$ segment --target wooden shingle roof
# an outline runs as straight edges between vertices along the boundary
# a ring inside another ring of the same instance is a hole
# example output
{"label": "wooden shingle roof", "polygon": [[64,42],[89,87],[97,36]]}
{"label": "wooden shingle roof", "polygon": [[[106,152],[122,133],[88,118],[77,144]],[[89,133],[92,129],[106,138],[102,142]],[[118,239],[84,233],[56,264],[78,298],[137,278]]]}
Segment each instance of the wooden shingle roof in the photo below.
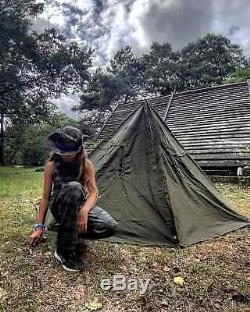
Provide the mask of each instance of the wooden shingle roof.
{"label": "wooden shingle roof", "polygon": [[[244,83],[230,84],[207,88],[176,93],[172,98],[165,122],[176,137],[183,146],[202,167],[223,167],[238,166],[246,163],[250,163],[250,98],[248,85],[245,81]],[[106,140],[110,138],[126,118],[141,105],[144,100],[139,100],[124,104],[122,103],[117,106],[110,117],[104,125],[98,135],[98,140]],[[164,117],[169,103],[170,96],[160,96],[147,99],[150,104],[154,107],[162,118]]]}

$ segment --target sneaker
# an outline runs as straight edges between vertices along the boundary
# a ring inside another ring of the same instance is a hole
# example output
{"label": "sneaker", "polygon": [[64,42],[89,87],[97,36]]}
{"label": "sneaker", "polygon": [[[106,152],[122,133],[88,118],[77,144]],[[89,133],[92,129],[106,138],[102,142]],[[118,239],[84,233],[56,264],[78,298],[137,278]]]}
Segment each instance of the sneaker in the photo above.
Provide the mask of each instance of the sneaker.
{"label": "sneaker", "polygon": [[78,257],[77,257],[73,254],[70,255],[66,257],[63,257],[61,253],[56,250],[54,254],[54,257],[61,263],[63,268],[67,271],[74,272],[78,272],[83,270],[84,268],[84,264],[82,260]]}
{"label": "sneaker", "polygon": [[74,259],[75,263],[80,267],[85,267],[85,263],[82,258],[82,256],[75,256]]}

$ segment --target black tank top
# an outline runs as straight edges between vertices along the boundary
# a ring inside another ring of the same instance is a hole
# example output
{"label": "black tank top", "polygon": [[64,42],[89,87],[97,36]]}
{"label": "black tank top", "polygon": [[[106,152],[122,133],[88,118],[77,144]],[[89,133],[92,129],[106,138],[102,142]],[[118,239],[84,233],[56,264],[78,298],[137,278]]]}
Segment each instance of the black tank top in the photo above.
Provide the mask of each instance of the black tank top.
{"label": "black tank top", "polygon": [[54,161],[54,169],[53,173],[52,178],[53,183],[52,194],[54,194],[61,190],[64,184],[65,184],[71,181],[76,181],[82,184],[83,188],[83,190],[86,195],[86,189],[84,185],[84,178],[82,165],[78,166],[80,165],[74,163],[65,161],[64,162],[62,158],[56,158]]}

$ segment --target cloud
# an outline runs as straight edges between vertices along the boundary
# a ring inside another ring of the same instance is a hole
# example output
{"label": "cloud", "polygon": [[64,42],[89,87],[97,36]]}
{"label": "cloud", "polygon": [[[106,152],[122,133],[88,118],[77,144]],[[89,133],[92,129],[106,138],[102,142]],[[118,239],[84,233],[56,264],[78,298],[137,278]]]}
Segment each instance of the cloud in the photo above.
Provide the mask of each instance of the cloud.
{"label": "cloud", "polygon": [[47,29],[54,27],[54,25],[50,23],[51,22],[47,19],[40,17],[36,18],[34,18],[32,22],[32,30],[33,30],[39,33],[43,32],[46,28]]}
{"label": "cloud", "polygon": [[[164,42],[170,42],[175,49],[183,48],[188,42],[195,40],[209,32],[221,33],[229,37],[233,41],[242,45],[246,54],[249,54],[250,38],[250,25],[249,21],[250,11],[249,0],[208,0],[204,1],[190,0],[77,0],[73,1],[69,0],[50,0],[46,2],[45,11],[41,18],[45,25],[45,20],[61,29],[70,40],[75,40],[81,44],[87,44],[96,48],[96,64],[105,64],[114,54],[119,49],[127,44],[131,45],[137,53],[147,50],[153,41]],[[42,27],[42,22],[37,26]]]}
{"label": "cloud", "polygon": [[250,55],[250,21],[249,23],[250,9],[249,0],[243,0],[239,1],[235,0],[222,0],[213,2],[215,14],[213,20],[213,24],[211,28],[211,32],[220,33],[224,34],[230,38],[232,42],[239,44],[243,49],[244,54],[249,57]]}
{"label": "cloud", "polygon": [[80,113],[71,111],[71,108],[79,103],[79,96],[75,94],[71,94],[69,95],[63,94],[60,98],[54,99],[51,101],[55,104],[56,104],[59,110],[60,111],[65,114],[71,117],[71,118],[78,119],[81,115]]}
{"label": "cloud", "polygon": [[115,53],[119,49],[123,47],[127,44],[131,45],[136,53],[139,54],[148,50],[153,41],[157,41],[161,43],[170,42],[174,49],[179,49],[209,32],[218,34],[222,34],[230,38],[232,42],[239,44],[243,49],[244,54],[250,56],[250,24],[249,20],[250,12],[249,0],[204,0],[200,1],[194,0],[74,0],[47,0],[45,3],[45,11],[39,18],[34,21],[34,27],[38,30],[53,25],[62,31],[69,40],[77,41],[79,44],[91,46],[96,49],[94,63],[95,66],[107,64],[109,60]]}
{"label": "cloud", "polygon": [[189,42],[198,38],[206,33],[211,27],[213,12],[212,1],[210,0],[205,1],[187,0],[181,0],[177,1],[173,0],[164,1],[154,0],[149,2],[146,11],[140,18],[143,25],[143,28],[148,37],[148,42],[157,41],[161,43],[166,42],[170,42],[174,48],[178,49],[183,47]]}

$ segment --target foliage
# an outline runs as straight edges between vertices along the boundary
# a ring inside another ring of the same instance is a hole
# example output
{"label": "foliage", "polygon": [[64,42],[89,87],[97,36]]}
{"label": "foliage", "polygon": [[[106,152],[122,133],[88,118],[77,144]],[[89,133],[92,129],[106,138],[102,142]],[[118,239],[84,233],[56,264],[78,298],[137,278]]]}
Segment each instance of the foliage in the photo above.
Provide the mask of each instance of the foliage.
{"label": "foliage", "polygon": [[48,98],[58,96],[63,92],[73,91],[76,88],[84,84],[88,78],[88,69],[91,65],[91,60],[92,50],[88,49],[80,49],[76,43],[67,44],[64,37],[57,33],[56,29],[49,29],[40,34],[30,31],[31,19],[42,11],[42,6],[33,0],[15,0],[11,2],[7,1],[1,2],[0,7],[0,73],[0,96],[1,94],[0,107],[1,111],[12,119],[17,118],[22,118],[25,123],[32,121],[39,122],[42,117],[46,119],[53,108],[53,105],[48,103]]}
{"label": "foliage", "polygon": [[238,45],[234,44],[227,38],[225,36],[212,34],[207,34],[207,35],[190,44],[181,51],[181,55],[183,67],[183,79],[185,82],[184,88],[187,89],[205,87],[213,85],[218,85],[222,84],[224,78],[230,73],[239,68],[244,67],[248,64],[242,53],[242,51]]}
{"label": "foliage", "polygon": [[227,76],[224,80],[225,83],[238,83],[247,81],[247,79],[250,79],[250,67],[246,68],[241,68],[237,69],[232,73]]}
{"label": "foliage", "polygon": [[220,85],[227,76],[238,68],[243,68],[247,66],[247,62],[239,46],[233,43],[227,38],[221,35],[207,34],[207,35],[189,44],[180,51],[173,51],[170,44],[153,42],[150,48],[150,51],[145,53],[140,57],[135,55],[130,46],[120,49],[110,61],[110,64],[105,68],[98,68],[92,75],[82,94],[80,105],[75,110],[87,110],[112,111],[117,102],[124,103],[130,100],[154,94],[163,95],[169,94],[174,90],[180,91],[189,89],[205,87],[215,85]]}
{"label": "foliage", "polygon": [[234,44],[227,38],[221,35],[207,34],[207,35],[189,44],[180,51],[172,51],[171,45],[167,43],[161,44],[155,42],[152,45],[149,53],[144,54],[143,59],[145,64],[144,81],[144,87],[151,92],[163,95],[169,94],[173,90],[183,91],[184,90],[199,88],[222,84],[224,78],[237,68],[241,68],[247,66],[246,58],[243,56],[242,51],[238,45]]}
{"label": "foliage", "polygon": [[97,109],[100,111],[105,111],[106,109],[111,110],[110,103],[115,100],[119,99],[119,97],[124,94],[124,90],[127,86],[124,82],[113,76],[103,72],[102,68],[97,68],[90,78],[87,91],[81,95],[81,102],[79,107],[75,107],[75,109],[85,109],[92,110]]}
{"label": "foliage", "polygon": [[6,137],[5,160],[7,164],[13,164],[36,165],[44,165],[47,155],[45,144],[47,136],[55,130],[66,125],[72,125],[78,127],[86,132],[86,126],[80,122],[74,120],[63,114],[56,114],[53,119],[49,122],[45,122],[45,121],[27,126],[22,123],[11,123],[7,128],[5,133]]}
{"label": "foliage", "polygon": [[97,68],[93,74],[92,74],[88,84],[81,97],[81,101],[79,106],[74,108],[81,111],[85,109],[92,110],[97,109],[104,112],[111,111],[118,102],[124,103],[137,97],[140,92],[144,77],[143,78],[144,66],[139,57],[135,56],[130,46],[126,46],[117,52],[111,60],[109,65],[105,69]]}
{"label": "foliage", "polygon": [[168,43],[160,44],[155,42],[151,45],[149,53],[145,53],[143,56],[142,61],[145,67],[144,76],[144,85],[145,89],[152,93],[159,93],[162,95],[168,94],[176,88],[180,89],[182,88],[182,84],[179,71],[181,71],[180,64],[180,55],[178,51],[176,52],[172,51],[172,46]]}
{"label": "foliage", "polygon": [[[43,5],[39,4],[34,0],[17,0],[9,1],[5,0],[0,3],[0,112],[2,120],[6,115],[14,124],[18,123],[23,126],[32,123],[39,123],[53,116],[55,109],[55,105],[50,102],[50,99],[57,97],[62,93],[77,91],[80,86],[82,89],[88,78],[88,70],[91,65],[93,50],[85,47],[81,48],[75,43],[67,43],[65,38],[54,29],[48,29],[39,34],[30,30],[31,20],[43,11]],[[1,156],[2,154],[2,144],[1,146]]]}
{"label": "foliage", "polygon": [[107,71],[111,73],[117,79],[123,83],[124,100],[125,102],[133,98],[137,97],[141,90],[143,84],[144,76],[145,66],[142,61],[141,57],[136,56],[132,50],[130,46],[126,46],[126,47],[119,50],[117,52],[114,56],[110,61],[110,66],[107,67]]}

